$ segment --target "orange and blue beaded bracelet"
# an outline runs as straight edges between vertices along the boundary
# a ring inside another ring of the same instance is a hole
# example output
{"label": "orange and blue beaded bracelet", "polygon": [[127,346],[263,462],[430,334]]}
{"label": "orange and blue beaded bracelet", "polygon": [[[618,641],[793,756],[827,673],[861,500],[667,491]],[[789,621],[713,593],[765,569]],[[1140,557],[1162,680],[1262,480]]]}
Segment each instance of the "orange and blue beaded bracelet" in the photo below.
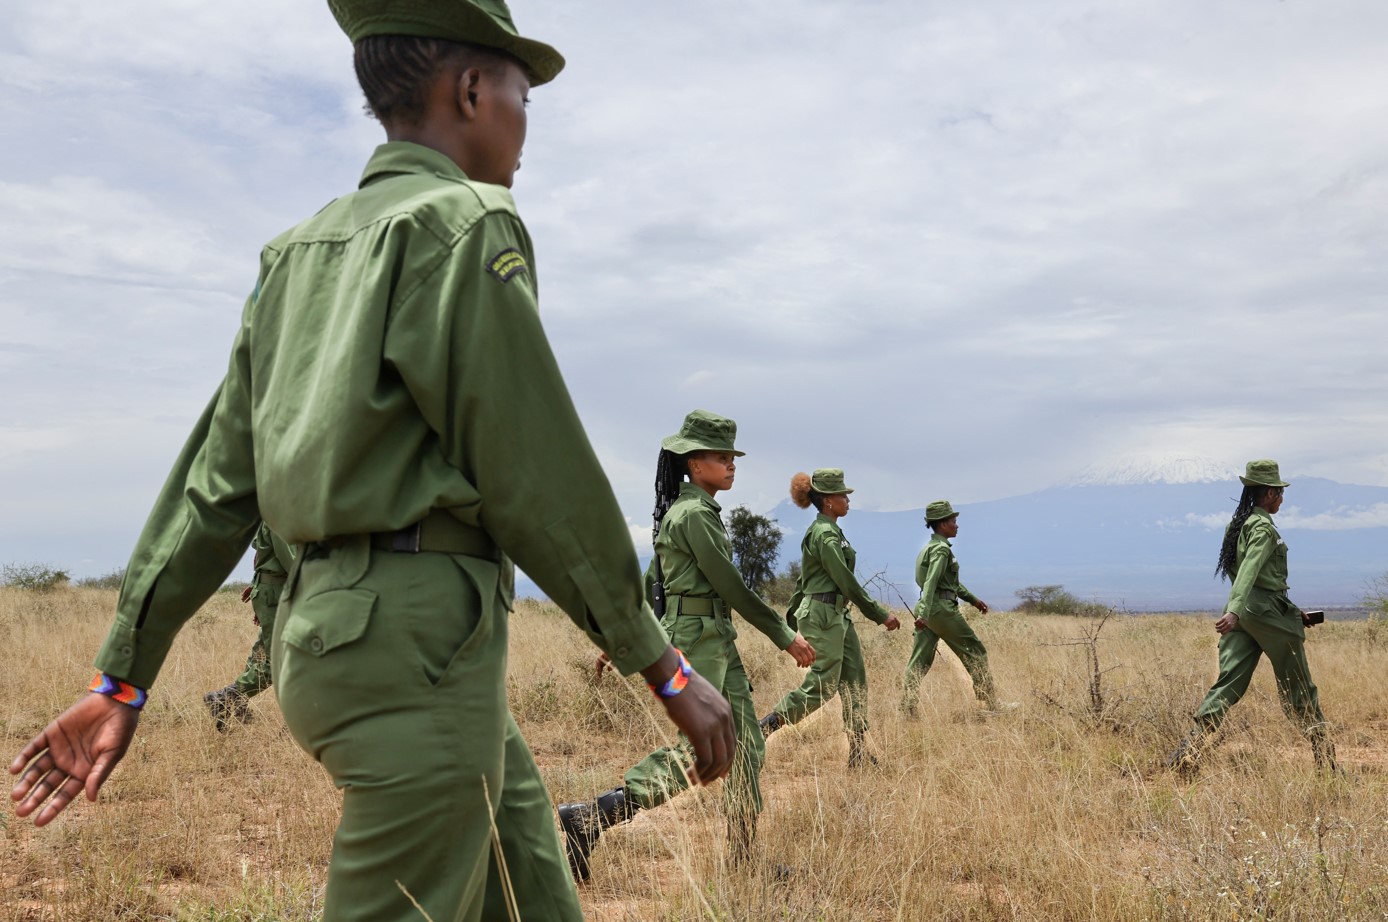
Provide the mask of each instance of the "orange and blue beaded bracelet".
{"label": "orange and blue beaded bracelet", "polygon": [[143,708],[147,700],[147,691],[103,673],[98,673],[89,687],[89,691],[104,695],[138,710]]}
{"label": "orange and blue beaded bracelet", "polygon": [[678,667],[674,675],[661,686],[648,683],[650,689],[658,698],[672,698],[680,694],[688,684],[693,669],[685,656],[679,649],[675,648],[679,661]]}

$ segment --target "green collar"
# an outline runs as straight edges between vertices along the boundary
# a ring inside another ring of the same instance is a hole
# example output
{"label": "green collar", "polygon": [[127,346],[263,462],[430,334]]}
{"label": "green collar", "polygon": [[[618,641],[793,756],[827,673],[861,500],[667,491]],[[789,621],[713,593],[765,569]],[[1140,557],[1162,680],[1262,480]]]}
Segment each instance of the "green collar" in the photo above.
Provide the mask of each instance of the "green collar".
{"label": "green collar", "polygon": [[695,496],[703,502],[710,506],[713,511],[721,513],[721,507],[719,503],[702,488],[689,481],[682,481],[680,488],[680,496]]}
{"label": "green collar", "polygon": [[435,174],[445,178],[463,182],[469,179],[457,164],[444,154],[431,148],[410,142],[394,141],[382,144],[374,151],[363,173],[358,187],[364,187],[376,180],[393,175],[414,173],[421,174]]}
{"label": "green collar", "polygon": [[937,533],[932,532],[931,538],[929,543],[937,543],[935,542],[943,543],[947,546],[952,546],[951,542],[943,536]]}

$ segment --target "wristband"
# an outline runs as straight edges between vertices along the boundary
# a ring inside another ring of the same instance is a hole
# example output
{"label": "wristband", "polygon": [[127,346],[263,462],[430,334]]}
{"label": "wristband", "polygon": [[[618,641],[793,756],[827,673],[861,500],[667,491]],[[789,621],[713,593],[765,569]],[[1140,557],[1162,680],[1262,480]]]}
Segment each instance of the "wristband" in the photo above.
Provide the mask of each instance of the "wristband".
{"label": "wristband", "polygon": [[89,687],[89,691],[110,697],[119,702],[138,710],[142,709],[147,700],[147,691],[103,673],[98,673]]}
{"label": "wristband", "polygon": [[678,696],[687,685],[693,670],[690,664],[680,649],[674,648],[679,660],[679,664],[674,675],[661,686],[648,683],[650,690],[659,698],[666,699]]}

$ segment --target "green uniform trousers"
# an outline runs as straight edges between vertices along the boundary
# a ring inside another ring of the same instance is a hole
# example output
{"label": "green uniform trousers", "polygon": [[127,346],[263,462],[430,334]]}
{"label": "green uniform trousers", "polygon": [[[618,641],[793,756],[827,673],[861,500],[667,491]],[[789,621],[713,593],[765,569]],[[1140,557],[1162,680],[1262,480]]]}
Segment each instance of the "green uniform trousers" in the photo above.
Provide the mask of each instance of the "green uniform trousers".
{"label": "green uniform trousers", "polygon": [[495,562],[458,555],[378,551],[359,535],[330,550],[310,549],[292,578],[280,608],[272,650],[277,695],[284,718],[296,741],[326,768],[344,798],[329,867],[323,922],[420,920],[404,890],[437,922],[466,922],[508,918],[506,905],[513,898],[523,920],[580,920],[582,916],[554,823],[551,799],[506,704],[507,612],[499,587],[501,569]]}
{"label": "green uniform trousers", "polygon": [[841,699],[845,729],[854,734],[865,733],[869,726],[867,715],[867,676],[860,643],[854,626],[844,611],[828,603],[805,598],[796,612],[799,633],[815,648],[816,658],[801,686],[786,694],[774,708],[789,724],[795,724],[821,707],[837,693]]}
{"label": "green uniform trousers", "polygon": [[[733,766],[724,784],[725,807],[729,818],[756,817],[763,807],[759,778],[765,757],[765,745],[752,696],[752,689],[735,643],[735,630],[729,616],[695,616],[687,615],[667,616],[666,626],[673,645],[684,653],[692,668],[722,693],[732,708],[738,742]],[[681,736],[682,744],[656,749],[624,775],[624,784],[628,797],[642,808],[657,806],[689,787],[688,772],[693,763],[686,741]]]}
{"label": "green uniform trousers", "polygon": [[270,654],[277,611],[283,586],[281,582],[270,582],[261,580],[253,591],[251,602],[259,627],[259,634],[247,658],[245,670],[233,683],[237,691],[247,698],[254,697],[272,685],[271,659]]}
{"label": "green uniform trousers", "polygon": [[994,685],[986,650],[966,619],[957,609],[947,612],[934,611],[925,621],[926,626],[915,631],[913,648],[906,667],[903,685],[903,705],[909,709],[916,704],[920,681],[933,665],[939,643],[942,639],[961,661],[973,681],[974,693],[979,700],[991,702],[995,696]]}
{"label": "green uniform trousers", "polygon": [[1219,676],[1195,715],[1195,722],[1211,730],[1219,726],[1229,710],[1245,693],[1261,656],[1266,655],[1271,663],[1283,712],[1307,736],[1326,722],[1319,703],[1318,691],[1311,678],[1304,648],[1305,629],[1298,610],[1283,593],[1254,589],[1250,593],[1246,609],[1234,629],[1219,639]]}

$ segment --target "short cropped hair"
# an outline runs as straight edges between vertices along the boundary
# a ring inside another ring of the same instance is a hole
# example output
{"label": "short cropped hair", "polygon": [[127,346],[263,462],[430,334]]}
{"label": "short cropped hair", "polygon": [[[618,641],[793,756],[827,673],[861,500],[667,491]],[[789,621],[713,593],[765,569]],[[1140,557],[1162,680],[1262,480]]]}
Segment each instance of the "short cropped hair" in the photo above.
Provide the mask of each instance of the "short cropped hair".
{"label": "short cropped hair", "polygon": [[365,95],[367,113],[383,123],[415,125],[422,121],[426,111],[430,86],[439,76],[449,72],[458,73],[471,66],[490,72],[499,71],[507,61],[520,62],[510,55],[497,49],[447,40],[404,35],[375,35],[362,38],[354,45],[354,65],[359,84]]}

